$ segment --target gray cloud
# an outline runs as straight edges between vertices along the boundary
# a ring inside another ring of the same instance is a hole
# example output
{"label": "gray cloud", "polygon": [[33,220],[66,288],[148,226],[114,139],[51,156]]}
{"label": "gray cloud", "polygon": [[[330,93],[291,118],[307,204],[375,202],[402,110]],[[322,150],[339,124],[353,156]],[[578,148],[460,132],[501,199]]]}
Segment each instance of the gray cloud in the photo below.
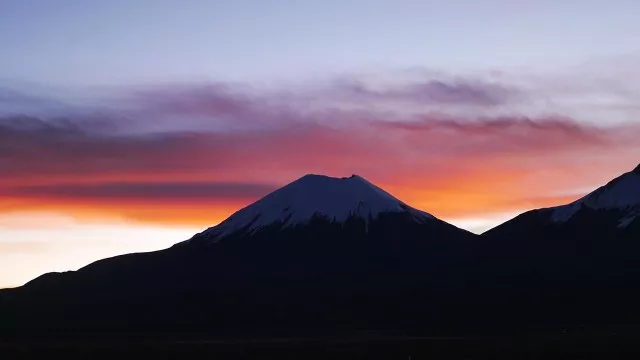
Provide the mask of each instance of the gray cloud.
{"label": "gray cloud", "polygon": [[499,84],[479,81],[447,80],[428,80],[420,82],[413,82],[396,85],[382,85],[374,88],[361,81],[354,80],[342,82],[338,87],[339,94],[352,97],[357,100],[380,101],[407,101],[419,104],[467,105],[476,106],[495,106],[509,104],[518,94],[518,90]]}

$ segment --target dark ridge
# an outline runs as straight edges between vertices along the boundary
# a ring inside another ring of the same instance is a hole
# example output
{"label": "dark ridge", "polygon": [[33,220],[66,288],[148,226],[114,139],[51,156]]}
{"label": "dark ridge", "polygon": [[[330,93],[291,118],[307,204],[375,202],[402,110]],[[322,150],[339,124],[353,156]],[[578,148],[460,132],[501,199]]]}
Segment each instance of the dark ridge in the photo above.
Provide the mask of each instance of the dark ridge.
{"label": "dark ridge", "polygon": [[633,173],[640,175],[640,164],[638,164],[638,165],[633,171]]}

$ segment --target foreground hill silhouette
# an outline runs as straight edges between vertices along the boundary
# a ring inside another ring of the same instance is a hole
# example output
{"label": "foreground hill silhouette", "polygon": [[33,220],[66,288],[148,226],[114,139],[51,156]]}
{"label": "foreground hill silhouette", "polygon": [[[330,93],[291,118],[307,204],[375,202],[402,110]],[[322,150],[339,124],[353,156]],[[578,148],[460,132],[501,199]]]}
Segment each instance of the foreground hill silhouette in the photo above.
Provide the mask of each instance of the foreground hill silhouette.
{"label": "foreground hill silhouette", "polygon": [[359,176],[340,179],[308,174],[236,213],[224,222],[168,249],[155,252],[125,255],[99,261],[74,272],[46,274],[19,288],[0,291],[0,329],[5,337],[113,337],[140,336],[176,338],[201,337],[333,335],[376,331],[434,336],[465,336],[550,333],[579,330],[601,332],[637,331],[640,323],[640,251],[638,225],[640,171],[635,169],[581,200],[564,207],[537,210],[522,215],[479,237],[410,207]]}

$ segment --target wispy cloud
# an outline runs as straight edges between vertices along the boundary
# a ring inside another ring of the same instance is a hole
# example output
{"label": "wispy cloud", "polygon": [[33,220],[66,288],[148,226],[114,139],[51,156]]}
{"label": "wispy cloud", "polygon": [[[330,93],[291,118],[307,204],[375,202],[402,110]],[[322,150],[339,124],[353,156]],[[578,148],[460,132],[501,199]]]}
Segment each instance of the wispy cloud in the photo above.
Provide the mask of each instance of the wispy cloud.
{"label": "wispy cloud", "polygon": [[213,174],[246,168],[245,174],[255,167],[276,166],[299,168],[336,167],[359,168],[382,159],[398,164],[404,160],[418,158],[425,162],[440,162],[444,156],[447,162],[455,163],[462,156],[477,158],[506,155],[540,155],[556,152],[582,151],[636,145],[637,125],[602,128],[580,124],[570,119],[557,117],[533,119],[522,117],[508,117],[469,119],[454,118],[436,114],[426,114],[417,118],[389,121],[374,116],[354,119],[353,113],[333,111],[327,124],[304,121],[315,116],[289,114],[288,121],[268,128],[227,131],[169,132],[146,134],[123,134],[101,133],[102,126],[70,121],[44,120],[24,117],[0,119],[0,162],[3,168],[3,182],[24,178],[41,179],[48,182],[59,178],[85,176],[89,179],[104,176],[135,176],[156,175],[170,178],[188,176],[191,171],[197,175]]}
{"label": "wispy cloud", "polygon": [[478,81],[462,80],[439,80],[413,81],[408,83],[394,84],[382,84],[372,85],[357,79],[348,80],[338,82],[337,90],[340,96],[362,101],[389,101],[412,102],[419,104],[471,105],[476,106],[492,106],[503,105],[515,99],[520,93],[514,88],[509,88],[501,84]]}
{"label": "wispy cloud", "polygon": [[[577,175],[598,165],[605,178],[638,162],[634,157],[640,147],[640,124],[632,122],[598,125],[565,115],[525,115],[518,111],[475,115],[426,109],[409,113],[391,108],[340,108],[326,96],[312,104],[306,102],[314,92],[293,94],[220,84],[183,84],[132,90],[107,98],[99,111],[76,111],[64,116],[11,115],[0,118],[0,194],[0,212],[59,207],[75,211],[91,209],[144,220],[175,218],[178,204],[183,218],[212,222],[219,219],[202,216],[200,204],[221,216],[308,172],[341,176],[357,173],[377,182],[408,202],[441,216],[464,216],[482,213],[512,211],[535,205],[548,206],[552,200],[545,197],[551,187],[564,189],[585,188],[585,178]],[[473,80],[420,80],[391,87],[355,87],[335,86],[336,93],[367,102],[390,99],[476,107],[508,107],[515,97],[521,98],[524,91],[517,87]]]}

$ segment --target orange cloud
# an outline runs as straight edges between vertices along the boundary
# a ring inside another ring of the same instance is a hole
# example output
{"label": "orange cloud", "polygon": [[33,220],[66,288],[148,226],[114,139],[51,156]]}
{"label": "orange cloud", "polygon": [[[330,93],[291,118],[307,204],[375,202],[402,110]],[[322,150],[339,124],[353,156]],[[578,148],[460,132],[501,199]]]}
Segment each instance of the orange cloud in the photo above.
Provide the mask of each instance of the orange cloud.
{"label": "orange cloud", "polygon": [[[408,203],[445,218],[478,216],[494,212],[515,211],[565,202],[576,196],[572,190],[593,185],[635,165],[634,153],[640,145],[639,126],[630,125],[602,128],[581,124],[563,117],[542,118],[510,117],[466,119],[434,114],[389,120],[374,115],[355,117],[350,112],[332,111],[321,114],[330,118],[324,122],[319,121],[319,115],[291,112],[282,120],[271,126],[240,128],[224,131],[206,129],[196,132],[179,131],[147,132],[110,132],[103,127],[77,121],[53,121],[24,117],[0,120],[0,166],[3,172],[0,181],[0,211],[53,210],[86,217],[115,216],[144,221],[208,226],[272,190],[306,173],[319,173],[341,176],[357,173],[380,185]],[[588,175],[597,165],[599,175]],[[550,197],[551,190],[561,192]]]}

